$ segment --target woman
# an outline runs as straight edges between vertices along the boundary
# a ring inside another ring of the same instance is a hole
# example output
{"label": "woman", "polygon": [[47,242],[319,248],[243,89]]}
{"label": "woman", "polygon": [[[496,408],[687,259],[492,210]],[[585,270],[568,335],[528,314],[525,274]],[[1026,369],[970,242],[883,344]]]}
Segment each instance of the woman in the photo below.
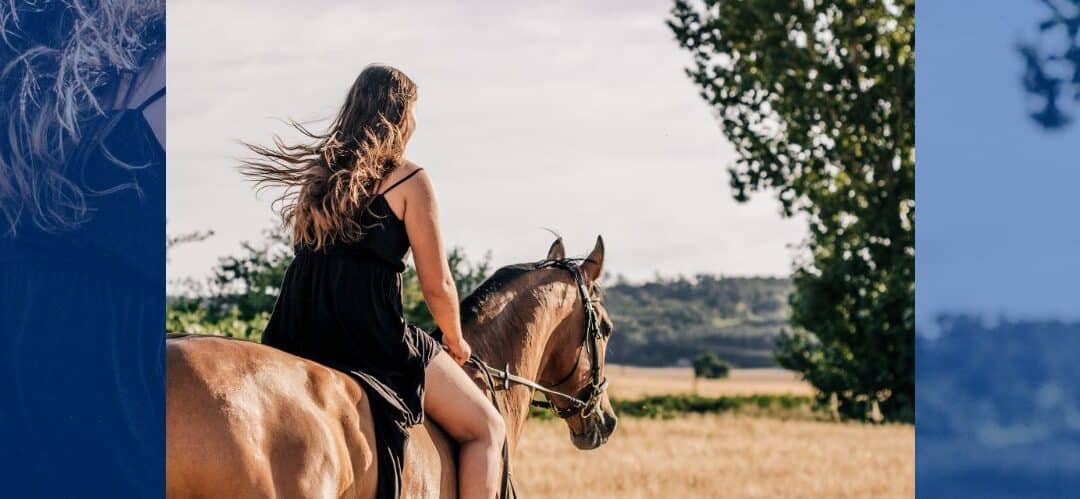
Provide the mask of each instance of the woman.
{"label": "woman", "polygon": [[[495,498],[501,464],[499,451],[505,432],[502,418],[460,366],[470,357],[470,347],[462,336],[456,288],[445,255],[439,224],[438,208],[431,180],[423,169],[403,158],[406,146],[415,129],[416,86],[403,72],[385,65],[371,65],[363,70],[352,86],[341,109],[325,134],[312,133],[296,123],[292,124],[314,142],[287,146],[277,139],[275,148],[249,146],[259,157],[245,162],[243,172],[261,184],[286,187],[280,206],[283,223],[291,228],[297,255],[287,271],[275,309],[263,335],[263,343],[348,371],[363,385],[370,396],[379,449],[379,497],[396,497],[400,488],[400,473],[408,426],[421,423],[425,411],[459,443],[459,498]],[[426,303],[443,334],[448,353],[428,334],[405,321],[401,300],[401,273],[410,247]]]}

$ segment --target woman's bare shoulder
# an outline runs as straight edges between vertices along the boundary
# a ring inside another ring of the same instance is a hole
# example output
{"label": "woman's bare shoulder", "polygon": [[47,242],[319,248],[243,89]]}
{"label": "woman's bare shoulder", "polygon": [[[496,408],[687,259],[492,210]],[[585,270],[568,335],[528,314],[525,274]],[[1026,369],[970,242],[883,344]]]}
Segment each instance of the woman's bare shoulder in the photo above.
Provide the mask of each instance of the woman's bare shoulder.
{"label": "woman's bare shoulder", "polygon": [[380,192],[390,189],[391,187],[407,178],[410,180],[403,183],[402,187],[406,186],[403,184],[412,183],[415,177],[426,177],[426,173],[422,167],[411,161],[407,160],[403,160],[400,166],[388,173],[383,179],[381,183],[384,187]]}
{"label": "woman's bare shoulder", "polygon": [[413,175],[414,172],[419,172],[414,175],[425,179],[429,181],[428,170],[414,162],[408,160],[404,160],[401,168],[400,168],[402,176]]}
{"label": "woman's bare shoulder", "polygon": [[428,174],[428,170],[409,160],[404,160],[402,167],[402,179],[406,176],[412,175],[415,180],[417,185],[422,186],[425,190],[429,190],[433,187],[431,178]]}

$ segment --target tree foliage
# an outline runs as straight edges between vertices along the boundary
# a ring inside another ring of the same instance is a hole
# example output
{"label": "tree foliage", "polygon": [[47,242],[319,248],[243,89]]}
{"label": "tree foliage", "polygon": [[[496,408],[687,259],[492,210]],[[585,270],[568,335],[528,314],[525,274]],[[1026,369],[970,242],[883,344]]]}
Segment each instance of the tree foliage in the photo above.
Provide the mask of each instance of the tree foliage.
{"label": "tree foliage", "polygon": [[[483,258],[474,262],[469,260],[463,249],[459,247],[454,247],[447,256],[450,269],[460,298],[464,298],[486,280],[491,273],[490,264],[491,257],[490,252],[485,254]],[[437,326],[424,300],[418,278],[414,267],[408,266],[403,275],[403,307],[409,321],[426,330],[431,331]]]}
{"label": "tree foliage", "polygon": [[281,282],[293,256],[289,238],[284,232],[264,230],[264,240],[258,243],[242,242],[240,254],[221,257],[204,283],[188,281],[183,294],[169,297],[166,316],[166,331],[211,334],[255,340],[259,340],[275,304]]}
{"label": "tree foliage", "polygon": [[700,378],[717,379],[729,377],[730,369],[730,365],[719,358],[713,352],[707,352],[694,359],[693,364],[694,376]]}
{"label": "tree foliage", "polygon": [[782,365],[799,371],[827,397],[832,392],[838,396],[842,413],[863,418],[874,399],[887,419],[913,419],[914,369],[914,0],[779,0],[676,2],[668,23],[680,45],[693,56],[687,73],[716,114],[723,131],[739,155],[728,171],[736,199],[745,202],[753,191],[775,191],[785,215],[800,213],[809,221],[806,256],[795,263],[790,322],[796,329],[781,340],[776,357]]}
{"label": "tree foliage", "polygon": [[[1040,107],[1030,113],[1032,119],[1047,129],[1060,129],[1071,123],[1072,118],[1068,110],[1076,107],[1075,103],[1080,101],[1080,0],[1040,0],[1047,10],[1047,17],[1037,25],[1043,43],[1027,42],[1019,44],[1018,49],[1026,66],[1022,81],[1024,90],[1040,99]],[[1047,48],[1044,44],[1055,48]]]}

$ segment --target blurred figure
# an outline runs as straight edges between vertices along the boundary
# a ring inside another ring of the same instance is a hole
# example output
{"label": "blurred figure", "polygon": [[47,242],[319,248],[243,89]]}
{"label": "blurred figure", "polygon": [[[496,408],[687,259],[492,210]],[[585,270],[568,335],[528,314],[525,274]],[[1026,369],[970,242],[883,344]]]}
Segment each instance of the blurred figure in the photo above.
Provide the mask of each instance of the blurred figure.
{"label": "blurred figure", "polygon": [[1032,120],[1048,130],[1063,129],[1073,122],[1073,111],[1080,100],[1080,0],[1043,0],[1042,4],[1046,9],[1045,17],[1037,25],[1039,40],[1035,42],[1021,42],[1017,48],[1024,62],[1024,70],[1022,80],[1023,88],[1039,105],[1028,114]]}
{"label": "blurred figure", "polygon": [[0,3],[0,256],[0,438],[6,449],[0,456],[0,474],[8,497],[153,497],[164,492],[163,377],[164,257],[164,143],[165,31],[164,1],[46,1]]}

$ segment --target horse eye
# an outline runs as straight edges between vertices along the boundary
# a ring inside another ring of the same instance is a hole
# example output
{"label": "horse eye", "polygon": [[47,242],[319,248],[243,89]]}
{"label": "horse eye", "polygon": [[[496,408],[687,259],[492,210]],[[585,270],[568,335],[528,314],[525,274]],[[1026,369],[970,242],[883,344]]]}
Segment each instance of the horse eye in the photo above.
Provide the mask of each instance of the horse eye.
{"label": "horse eye", "polygon": [[601,334],[606,337],[610,336],[613,331],[613,325],[609,322],[606,321],[601,324]]}

